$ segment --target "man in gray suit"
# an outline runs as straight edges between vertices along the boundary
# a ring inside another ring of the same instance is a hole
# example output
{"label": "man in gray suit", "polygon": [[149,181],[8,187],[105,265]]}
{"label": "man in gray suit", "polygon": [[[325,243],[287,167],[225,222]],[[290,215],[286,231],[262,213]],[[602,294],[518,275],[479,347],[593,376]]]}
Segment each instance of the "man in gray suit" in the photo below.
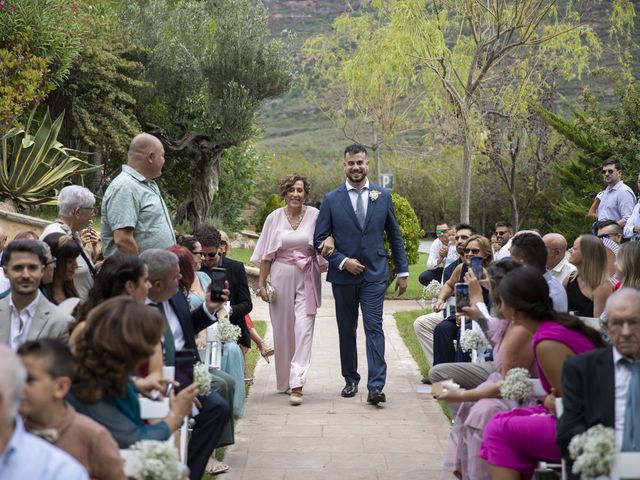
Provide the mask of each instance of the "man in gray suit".
{"label": "man in gray suit", "polygon": [[68,328],[72,318],[46,299],[43,294],[39,291],[39,287],[47,261],[47,254],[40,242],[32,240],[14,240],[6,246],[3,256],[4,272],[10,283],[10,294],[0,301],[0,343],[6,343],[14,350],[27,341],[42,338],[57,338],[67,342],[68,336]]}

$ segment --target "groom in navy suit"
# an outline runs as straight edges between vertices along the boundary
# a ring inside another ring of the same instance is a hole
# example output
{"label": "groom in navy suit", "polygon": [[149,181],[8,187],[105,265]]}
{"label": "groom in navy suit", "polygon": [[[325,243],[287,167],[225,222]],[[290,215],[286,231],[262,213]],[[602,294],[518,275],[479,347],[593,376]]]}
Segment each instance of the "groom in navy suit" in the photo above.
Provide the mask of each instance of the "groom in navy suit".
{"label": "groom in navy suit", "polygon": [[385,343],[382,325],[383,304],[389,273],[387,258],[384,246],[384,233],[387,233],[398,275],[396,286],[400,296],[407,289],[408,265],[402,236],[395,215],[390,192],[368,181],[367,151],[363,145],[353,144],[345,149],[343,167],[346,177],[346,183],[325,195],[316,224],[314,240],[316,247],[320,247],[325,238],[332,236],[335,241],[335,250],[325,247],[323,253],[329,262],[327,281],[331,283],[336,307],[342,374],[346,383],[341,393],[342,397],[353,397],[357,393],[360,376],[357,371],[356,333],[359,307],[361,308],[366,339],[366,350],[368,366],[368,402],[374,404],[387,401],[383,390],[386,378],[386,363],[384,357]]}

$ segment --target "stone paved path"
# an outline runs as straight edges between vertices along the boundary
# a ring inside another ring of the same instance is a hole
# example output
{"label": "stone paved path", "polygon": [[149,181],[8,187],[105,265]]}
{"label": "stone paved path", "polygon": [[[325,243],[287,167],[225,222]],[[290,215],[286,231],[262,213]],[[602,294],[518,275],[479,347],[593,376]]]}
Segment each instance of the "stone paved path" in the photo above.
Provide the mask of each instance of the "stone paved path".
{"label": "stone paved path", "polygon": [[[312,364],[304,390],[304,404],[296,407],[288,405],[288,395],[276,393],[274,366],[260,360],[255,371],[255,382],[248,397],[245,415],[236,423],[236,444],[228,448],[225,460],[231,468],[220,480],[309,480],[318,479],[329,480],[436,479],[440,472],[449,432],[449,424],[436,401],[429,395],[416,393],[416,386],[422,377],[398,333],[392,313],[399,310],[418,309],[416,301],[386,301],[384,321],[388,372],[386,388],[387,402],[380,407],[366,404],[366,361],[363,330],[360,325],[358,338],[359,370],[362,376],[360,392],[354,398],[346,399],[339,396],[343,383],[340,373],[337,330],[331,288],[323,281],[323,305],[316,318]],[[257,298],[252,318],[269,320],[266,304]]]}

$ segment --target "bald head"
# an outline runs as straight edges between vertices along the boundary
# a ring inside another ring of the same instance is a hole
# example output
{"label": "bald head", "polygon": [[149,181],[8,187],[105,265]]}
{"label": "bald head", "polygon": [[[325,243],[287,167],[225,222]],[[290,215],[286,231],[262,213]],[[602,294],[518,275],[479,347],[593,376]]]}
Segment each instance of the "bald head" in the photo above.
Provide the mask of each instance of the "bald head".
{"label": "bald head", "polygon": [[0,426],[5,423],[13,421],[17,414],[23,390],[25,386],[27,374],[25,368],[17,355],[7,345],[0,345],[0,357],[2,360],[0,363]]}
{"label": "bald head", "polygon": [[605,309],[607,318],[606,322],[607,332],[613,343],[617,349],[621,354],[635,359],[640,361],[640,291],[632,288],[622,288],[609,296],[607,300]]}
{"label": "bald head", "polygon": [[547,261],[546,266],[548,270],[554,269],[566,255],[567,241],[563,235],[556,233],[549,233],[541,237],[546,246],[547,250]]}
{"label": "bald head", "polygon": [[164,164],[164,150],[162,142],[156,137],[147,133],[141,133],[134,137],[129,146],[127,164],[132,168],[144,176],[149,180],[159,177],[162,172],[162,168]]}

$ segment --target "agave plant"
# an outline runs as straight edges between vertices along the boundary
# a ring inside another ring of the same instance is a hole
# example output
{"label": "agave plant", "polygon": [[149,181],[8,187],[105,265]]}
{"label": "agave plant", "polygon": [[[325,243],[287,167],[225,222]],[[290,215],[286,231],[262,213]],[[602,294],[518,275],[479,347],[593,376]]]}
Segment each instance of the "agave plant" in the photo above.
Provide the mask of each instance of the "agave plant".
{"label": "agave plant", "polygon": [[57,188],[74,175],[87,173],[102,168],[93,165],[73,155],[74,151],[63,146],[57,139],[64,116],[64,112],[53,122],[48,109],[35,135],[29,134],[36,109],[34,108],[25,127],[23,128],[14,127],[0,138],[0,156],[2,162],[0,170],[0,198],[6,198],[23,205],[43,204],[47,205],[56,204]]}

